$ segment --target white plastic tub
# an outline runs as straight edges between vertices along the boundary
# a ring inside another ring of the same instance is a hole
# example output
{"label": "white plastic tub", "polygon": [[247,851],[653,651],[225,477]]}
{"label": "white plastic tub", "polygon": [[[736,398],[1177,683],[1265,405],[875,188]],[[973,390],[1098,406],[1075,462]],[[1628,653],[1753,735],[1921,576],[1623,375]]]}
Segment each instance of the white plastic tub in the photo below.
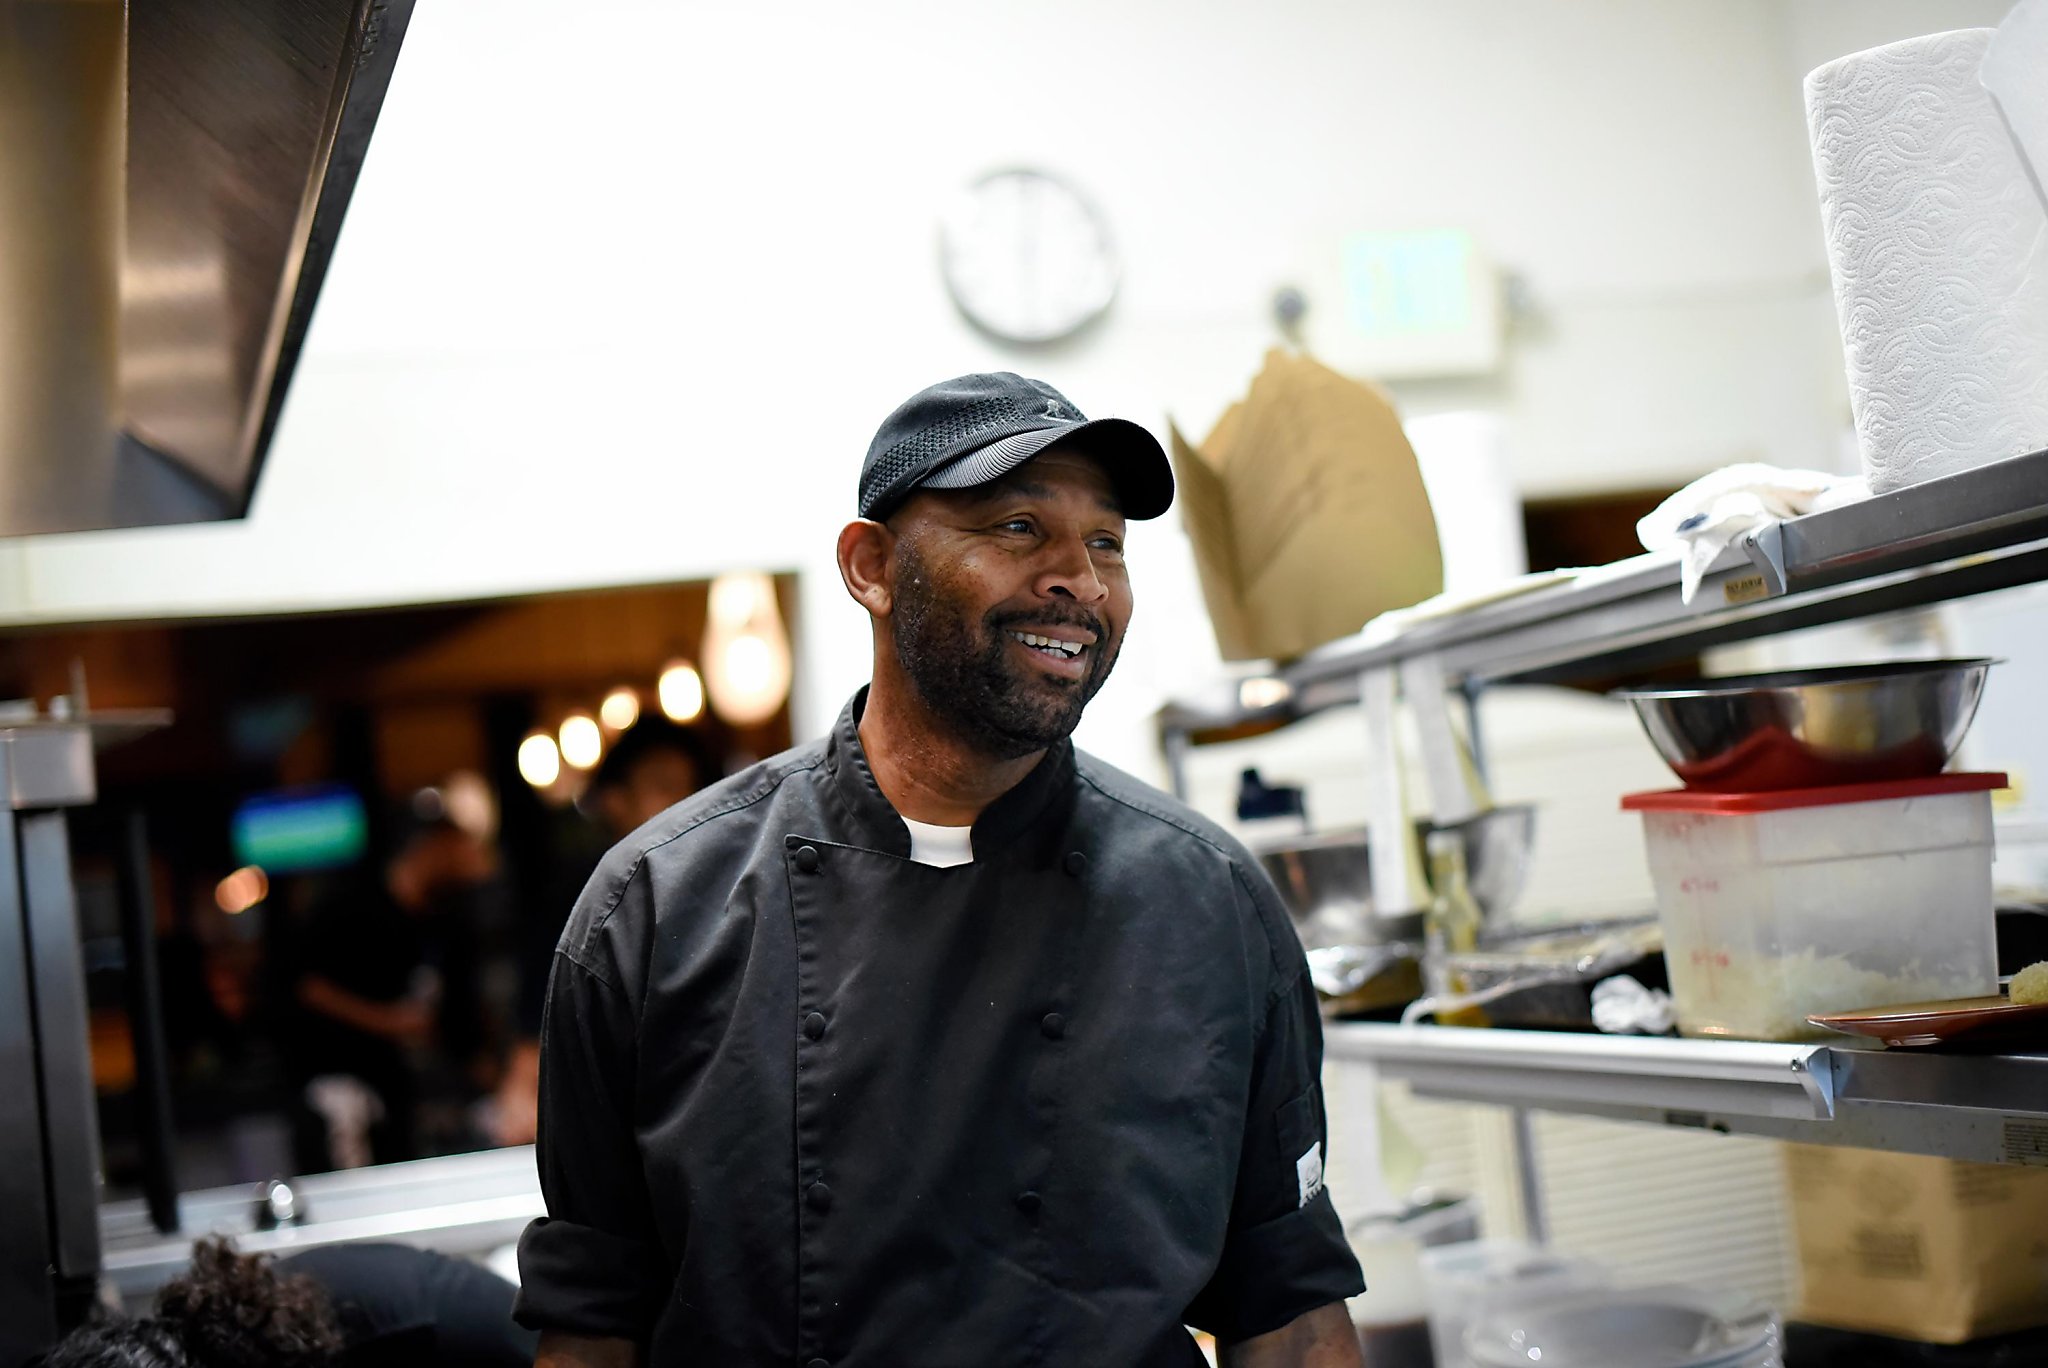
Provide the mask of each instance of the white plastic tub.
{"label": "white plastic tub", "polygon": [[1423,1277],[1428,1300],[1431,1343],[1437,1368],[1476,1368],[1464,1344],[1468,1326],[1474,1321],[1507,1307],[1543,1302],[1604,1287],[1609,1282],[1606,1272],[1590,1261],[1548,1251],[1521,1241],[1487,1240],[1462,1243],[1423,1251],[1422,1260]]}
{"label": "white plastic tub", "polygon": [[1993,840],[1990,792],[2005,785],[2003,774],[1945,774],[1922,780],[1752,794],[1676,791],[1631,795],[1622,806],[1642,813],[1679,1030],[1688,1035],[1786,1041],[1829,1037],[1806,1021],[1808,1014],[1994,994],[1998,991],[1991,871]]}

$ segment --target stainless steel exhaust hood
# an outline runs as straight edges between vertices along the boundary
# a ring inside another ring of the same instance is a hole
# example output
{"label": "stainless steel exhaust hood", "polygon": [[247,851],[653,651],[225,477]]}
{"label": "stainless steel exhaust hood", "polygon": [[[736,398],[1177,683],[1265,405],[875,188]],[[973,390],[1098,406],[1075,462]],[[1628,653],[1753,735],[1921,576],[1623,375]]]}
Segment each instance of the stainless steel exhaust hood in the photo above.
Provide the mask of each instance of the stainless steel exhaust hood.
{"label": "stainless steel exhaust hood", "polygon": [[413,5],[409,0],[35,0],[0,0],[0,536],[239,518],[247,509]]}

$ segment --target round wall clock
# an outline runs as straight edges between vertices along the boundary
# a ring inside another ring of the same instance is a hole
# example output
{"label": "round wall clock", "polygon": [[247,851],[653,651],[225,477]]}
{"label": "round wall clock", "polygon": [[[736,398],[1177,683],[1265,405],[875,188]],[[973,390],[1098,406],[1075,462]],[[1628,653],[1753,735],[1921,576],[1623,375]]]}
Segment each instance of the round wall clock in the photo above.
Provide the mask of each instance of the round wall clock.
{"label": "round wall clock", "polygon": [[1020,344],[1046,344],[1072,335],[1106,311],[1116,292],[1121,268],[1105,218],[1092,202],[1068,181],[1037,169],[1017,168],[994,171],[968,186],[948,208],[941,222],[941,266],[950,295],[968,320],[997,339]]}

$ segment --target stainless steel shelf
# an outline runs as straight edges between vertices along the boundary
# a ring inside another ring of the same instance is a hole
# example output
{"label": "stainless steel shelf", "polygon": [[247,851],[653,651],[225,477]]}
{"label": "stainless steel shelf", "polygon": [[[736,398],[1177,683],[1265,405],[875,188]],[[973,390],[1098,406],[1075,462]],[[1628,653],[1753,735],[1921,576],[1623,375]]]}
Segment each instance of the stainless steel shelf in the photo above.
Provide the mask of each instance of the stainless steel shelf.
{"label": "stainless steel shelf", "polygon": [[1691,605],[1681,603],[1676,562],[1645,557],[1596,570],[1578,579],[1418,625],[1392,639],[1349,638],[1323,647],[1280,671],[1295,697],[1284,709],[1233,710],[1227,699],[1170,704],[1159,716],[1163,730],[1183,733],[1298,717],[1356,699],[1359,673],[1419,655],[1437,655],[1451,683],[1563,680],[1596,672],[1613,673],[1764,635],[1916,606],[2048,579],[2048,451],[2041,451],[1769,527],[1716,561]]}
{"label": "stainless steel shelf", "polygon": [[[1362,675],[1414,658],[1434,656],[1447,683],[1471,691],[1493,682],[1555,680],[1622,671],[1730,642],[2048,580],[2048,451],[2041,451],[1764,529],[1721,555],[1690,605],[1681,602],[1676,562],[1648,557],[1595,570],[1570,581],[1413,626],[1395,637],[1355,637],[1323,647],[1280,671],[1292,694],[1283,705],[1241,709],[1233,692],[1169,704],[1157,719],[1178,782],[1187,745],[1202,734],[1241,735],[1358,699]],[[1426,1096],[1831,1144],[2048,1166],[2048,1056],[1942,1055],[1827,1046],[1628,1038],[1419,1026],[1337,1024],[1327,1031],[1330,1058],[1367,1060]]]}
{"label": "stainless steel shelf", "polygon": [[1680,1127],[1995,1162],[2048,1165],[2048,1055],[1963,1055],[1826,1046],[1624,1037],[1446,1027],[1335,1023],[1325,1029],[1329,1059],[1366,1061],[1425,1096]]}
{"label": "stainless steel shelf", "polygon": [[299,1249],[366,1240],[396,1241],[452,1254],[478,1254],[512,1242],[533,1218],[545,1214],[531,1145],[316,1175],[293,1181],[307,1216],[301,1224],[265,1230],[255,1228],[257,1189],[254,1184],[183,1193],[179,1198],[180,1234],[165,1236],[154,1230],[142,1200],[105,1203],[99,1210],[105,1274],[125,1299],[145,1297],[188,1265],[192,1240],[210,1234],[233,1235],[243,1252],[288,1253]]}

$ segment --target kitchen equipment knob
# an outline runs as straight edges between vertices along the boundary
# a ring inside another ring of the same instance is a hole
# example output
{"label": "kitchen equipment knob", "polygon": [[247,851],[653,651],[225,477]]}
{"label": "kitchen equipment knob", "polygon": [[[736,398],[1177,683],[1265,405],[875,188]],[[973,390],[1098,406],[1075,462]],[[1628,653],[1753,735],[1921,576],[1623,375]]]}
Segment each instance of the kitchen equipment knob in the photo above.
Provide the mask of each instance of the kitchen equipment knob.
{"label": "kitchen equipment knob", "polygon": [[263,1184],[260,1189],[255,1216],[255,1228],[262,1230],[301,1224],[307,1219],[306,1205],[294,1187],[287,1180],[274,1178]]}

